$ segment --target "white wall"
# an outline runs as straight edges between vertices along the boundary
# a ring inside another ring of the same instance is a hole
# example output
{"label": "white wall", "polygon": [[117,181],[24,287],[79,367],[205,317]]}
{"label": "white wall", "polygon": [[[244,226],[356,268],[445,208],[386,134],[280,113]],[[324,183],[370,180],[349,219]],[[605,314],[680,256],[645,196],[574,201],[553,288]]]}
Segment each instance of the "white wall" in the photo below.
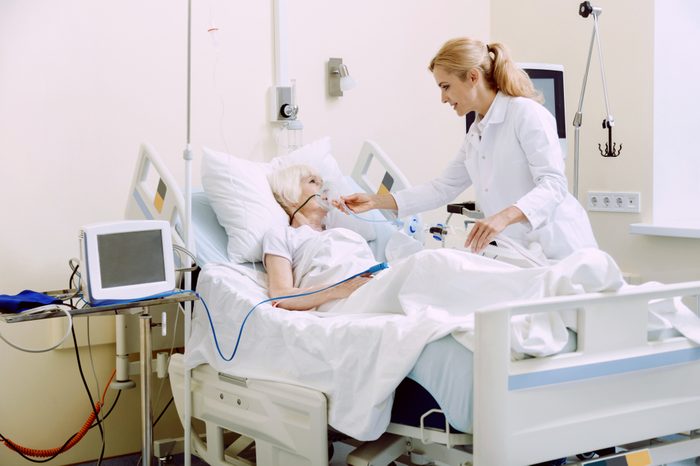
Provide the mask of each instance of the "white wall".
{"label": "white wall", "polygon": [[[139,143],[146,141],[155,146],[179,180],[183,178],[182,152],[185,144],[186,1],[4,0],[0,4],[0,201],[4,219],[0,228],[0,293],[16,293],[24,289],[44,290],[66,287],[69,274],[68,259],[78,255],[77,231],[82,224],[122,218]],[[487,38],[489,34],[489,1],[401,0],[340,2],[323,0],[289,1],[289,75],[296,79],[306,142],[331,134],[337,158],[347,170],[365,138],[377,140],[414,183],[436,175],[456,150],[463,136],[463,121],[439,101],[439,91],[426,68],[431,57],[446,39],[466,34]],[[275,154],[275,133],[267,121],[265,95],[273,80],[272,2],[237,2],[215,0],[193,2],[192,142],[197,159],[204,144],[256,160],[267,160]],[[71,351],[33,356],[1,346],[0,371],[3,375],[0,403],[1,434],[29,446],[42,448],[60,444],[77,429],[89,412]],[[107,423],[107,457],[140,449],[138,390],[123,393],[119,406]],[[331,56],[342,56],[359,85],[340,99],[326,98],[325,61]],[[51,339],[49,325],[23,324],[11,328],[1,325],[3,334],[25,345],[43,346]],[[99,437],[94,428],[81,445],[49,464],[66,464],[98,457]],[[113,366],[113,346],[105,345],[93,350],[98,375],[103,385]],[[177,422],[172,414],[159,424],[155,438],[177,431]],[[220,28],[218,49],[206,31],[212,20]],[[13,464],[19,460],[6,448],[0,449],[0,464]],[[195,161],[195,180],[200,172]]]}
{"label": "white wall", "polygon": [[679,84],[679,80],[695,80],[700,74],[700,60],[698,60],[697,45],[700,41],[700,2],[693,0],[667,0],[655,2],[654,119],[654,180],[653,219],[655,224],[700,226],[700,210],[697,206],[700,199],[700,151],[698,147],[697,126],[700,95]]}

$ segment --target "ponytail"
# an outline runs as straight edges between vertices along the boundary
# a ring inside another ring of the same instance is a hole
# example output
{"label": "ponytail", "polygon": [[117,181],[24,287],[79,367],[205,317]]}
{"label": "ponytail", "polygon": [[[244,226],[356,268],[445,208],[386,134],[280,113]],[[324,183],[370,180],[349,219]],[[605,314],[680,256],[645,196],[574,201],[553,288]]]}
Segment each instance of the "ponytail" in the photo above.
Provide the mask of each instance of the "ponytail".
{"label": "ponytail", "polygon": [[485,44],[480,41],[469,38],[460,38],[450,40],[444,44],[429,64],[429,70],[432,72],[436,66],[440,66],[450,73],[454,74],[462,80],[466,80],[467,74],[472,68],[479,68],[489,88],[500,91],[509,96],[520,96],[530,98],[540,103],[544,102],[542,94],[536,90],[528,75],[513,62],[505,45],[499,43]]}
{"label": "ponytail", "polygon": [[534,86],[531,80],[525,71],[521,69],[511,60],[508,49],[502,44],[498,43],[493,43],[486,46],[489,58],[492,56],[492,78],[496,88],[505,94],[511,96],[517,96],[528,97],[543,104],[543,95]]}

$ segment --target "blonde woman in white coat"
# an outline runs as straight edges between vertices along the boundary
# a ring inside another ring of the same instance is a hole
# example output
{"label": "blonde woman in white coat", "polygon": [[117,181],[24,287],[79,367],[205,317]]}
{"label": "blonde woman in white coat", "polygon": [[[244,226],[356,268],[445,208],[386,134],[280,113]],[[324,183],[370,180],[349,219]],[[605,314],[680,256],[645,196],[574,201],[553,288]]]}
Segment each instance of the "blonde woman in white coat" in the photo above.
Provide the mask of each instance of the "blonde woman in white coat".
{"label": "blonde woman in white coat", "polygon": [[581,248],[597,246],[587,215],[576,199],[568,192],[563,161],[554,118],[540,102],[541,98],[527,75],[510,58],[505,46],[498,43],[488,44],[469,38],[460,38],[447,41],[428,66],[441,92],[441,101],[450,105],[460,118],[474,110],[477,116],[456,156],[439,177],[427,183],[392,194],[355,194],[343,197],[344,205],[356,213],[374,209],[389,209],[397,211],[400,218],[448,204],[470,186],[474,186],[478,205],[486,217],[476,222],[468,235],[465,246],[478,253],[501,233],[527,249],[538,243],[547,259],[558,260]]}

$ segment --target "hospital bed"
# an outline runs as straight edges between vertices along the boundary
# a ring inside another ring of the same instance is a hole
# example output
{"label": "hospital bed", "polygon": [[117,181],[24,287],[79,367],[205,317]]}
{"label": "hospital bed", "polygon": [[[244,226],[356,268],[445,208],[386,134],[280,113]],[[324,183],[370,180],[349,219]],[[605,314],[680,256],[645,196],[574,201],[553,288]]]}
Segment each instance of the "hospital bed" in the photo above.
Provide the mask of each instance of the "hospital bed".
{"label": "hospital bed", "polygon": [[[700,281],[667,285],[655,284],[621,291],[546,298],[533,301],[511,301],[478,310],[475,315],[473,428],[471,433],[455,432],[447,424],[442,428],[390,423],[379,439],[362,442],[347,440],[356,447],[345,460],[352,466],[386,465],[397,459],[423,465],[432,460],[451,465],[500,466],[529,464],[618,446],[616,454],[626,456],[628,464],[662,464],[700,455],[700,346],[672,331],[652,337],[648,329],[648,303],[671,298],[700,296]],[[192,437],[193,452],[212,466],[257,464],[266,466],[327,465],[329,460],[329,442],[343,435],[328,428],[328,399],[322,391],[284,381],[264,380],[216,370],[211,364],[201,364],[191,370],[191,393],[184,393],[184,377],[189,369],[181,355],[173,355],[169,368],[172,389],[183,426],[193,421],[184,417],[186,398],[191,397],[192,415],[205,429]],[[126,216],[167,219],[172,224],[175,238],[181,242],[183,207],[182,192],[152,147],[141,147]],[[513,316],[546,312],[576,310],[577,350],[547,357],[512,360],[510,322]],[[193,227],[198,255],[208,248],[211,261],[226,261],[226,234],[222,227],[209,228],[216,218],[203,191],[193,195]],[[392,169],[396,189],[407,183],[377,146],[369,143],[364,146],[353,173],[359,187],[374,189],[367,180],[368,163],[379,162]],[[254,446],[255,464],[249,453]]]}

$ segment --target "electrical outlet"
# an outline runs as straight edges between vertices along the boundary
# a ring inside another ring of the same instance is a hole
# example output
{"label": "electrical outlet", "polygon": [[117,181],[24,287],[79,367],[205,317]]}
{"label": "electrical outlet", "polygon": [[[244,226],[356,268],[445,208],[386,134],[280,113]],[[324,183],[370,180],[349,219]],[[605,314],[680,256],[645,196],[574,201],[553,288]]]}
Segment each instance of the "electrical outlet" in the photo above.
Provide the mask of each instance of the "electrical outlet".
{"label": "electrical outlet", "polygon": [[588,197],[587,210],[590,211],[616,212],[633,213],[639,213],[641,209],[639,192],[588,192]]}

